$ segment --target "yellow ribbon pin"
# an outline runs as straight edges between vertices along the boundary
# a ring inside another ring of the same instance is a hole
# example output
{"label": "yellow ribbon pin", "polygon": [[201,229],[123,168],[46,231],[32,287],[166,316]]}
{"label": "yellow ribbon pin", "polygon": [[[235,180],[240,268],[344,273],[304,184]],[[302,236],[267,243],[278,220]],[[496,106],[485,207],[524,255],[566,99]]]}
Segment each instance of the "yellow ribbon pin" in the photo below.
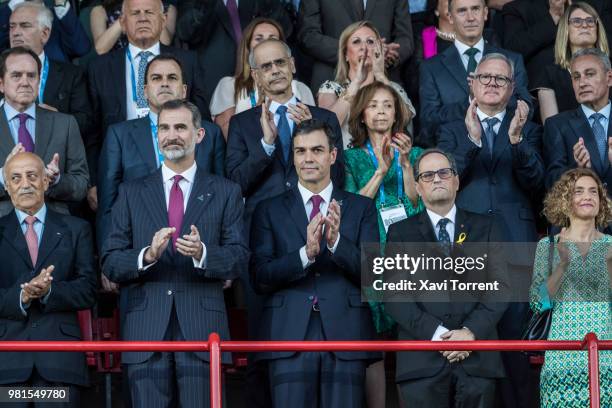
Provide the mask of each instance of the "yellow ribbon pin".
{"label": "yellow ribbon pin", "polygon": [[466,233],[460,233],[457,240],[457,244],[462,244],[465,240],[467,237]]}

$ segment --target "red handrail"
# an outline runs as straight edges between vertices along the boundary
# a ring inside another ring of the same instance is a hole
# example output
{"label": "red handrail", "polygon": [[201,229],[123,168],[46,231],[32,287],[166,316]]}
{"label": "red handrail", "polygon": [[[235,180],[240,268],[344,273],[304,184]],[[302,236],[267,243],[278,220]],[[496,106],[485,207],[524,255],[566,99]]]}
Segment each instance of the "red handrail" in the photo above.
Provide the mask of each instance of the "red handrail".
{"label": "red handrail", "polygon": [[600,408],[599,371],[599,350],[612,350],[612,341],[599,341],[594,333],[588,333],[582,341],[563,340],[547,341],[522,341],[494,340],[441,342],[423,341],[264,341],[260,342],[238,341],[220,341],[218,333],[211,333],[208,342],[186,341],[179,342],[167,341],[84,341],[80,342],[66,341],[0,341],[0,352],[13,351],[46,351],[63,352],[116,351],[124,352],[135,351],[210,351],[210,388],[211,408],[222,408],[221,379],[221,352],[230,352],[245,351],[252,352],[275,351],[438,351],[455,350],[478,351],[535,351],[556,350],[565,351],[588,350],[590,408]]}

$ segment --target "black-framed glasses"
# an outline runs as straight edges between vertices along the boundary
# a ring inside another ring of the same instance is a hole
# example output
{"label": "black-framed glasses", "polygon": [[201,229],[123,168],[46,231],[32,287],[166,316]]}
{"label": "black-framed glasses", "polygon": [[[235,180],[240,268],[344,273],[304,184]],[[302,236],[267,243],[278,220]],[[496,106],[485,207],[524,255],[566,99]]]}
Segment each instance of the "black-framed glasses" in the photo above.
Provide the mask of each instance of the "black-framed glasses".
{"label": "black-framed glasses", "polygon": [[594,27],[597,23],[597,18],[593,17],[579,18],[581,17],[575,17],[568,19],[569,24],[576,28],[582,27],[586,22],[586,26],[590,28]]}
{"label": "black-framed glasses", "polygon": [[289,62],[289,58],[281,58],[265,63],[264,63],[254,69],[258,69],[264,72],[268,72],[272,70],[273,66],[280,68],[287,66]]}
{"label": "black-framed glasses", "polygon": [[443,168],[436,171],[427,171],[417,174],[416,181],[432,182],[435,178],[436,173],[440,179],[445,180],[450,178],[456,175],[456,171],[451,168]]}
{"label": "black-framed glasses", "polygon": [[503,87],[507,86],[512,82],[511,78],[501,75],[482,74],[478,74],[473,77],[478,80],[482,85],[487,86],[494,82],[495,86],[499,87]]}

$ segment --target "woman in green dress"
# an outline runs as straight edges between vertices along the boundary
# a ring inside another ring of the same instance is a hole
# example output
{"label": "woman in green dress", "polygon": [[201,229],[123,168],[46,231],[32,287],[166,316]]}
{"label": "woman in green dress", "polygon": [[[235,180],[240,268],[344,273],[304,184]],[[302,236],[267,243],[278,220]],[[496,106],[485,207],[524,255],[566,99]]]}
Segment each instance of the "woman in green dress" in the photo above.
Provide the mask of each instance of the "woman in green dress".
{"label": "woman in green dress", "polygon": [[[555,238],[555,245],[549,249],[549,238],[542,239],[538,244],[534,266],[534,271],[530,294],[531,307],[534,312],[540,312],[552,308],[552,320],[548,340],[581,340],[587,332],[593,332],[601,339],[612,340],[612,310],[609,269],[612,264],[612,236],[603,234],[596,229],[605,226],[612,220],[612,205],[601,182],[595,173],[589,169],[578,169],[567,171],[546,196],[544,203],[544,213],[551,224],[564,227]],[[541,406],[553,408],[589,407],[588,367],[587,353],[578,351],[547,351],[541,373]],[[601,407],[612,407],[612,351],[600,351],[600,365]]]}
{"label": "woman in green dress", "polygon": [[[412,167],[421,152],[420,148],[412,146],[412,139],[404,131],[409,115],[404,104],[395,90],[389,85],[379,82],[374,82],[358,90],[353,100],[350,111],[349,126],[353,147],[345,151],[346,181],[345,190],[363,195],[375,199],[378,212],[380,238],[383,245],[386,241],[386,232],[390,224],[417,213],[424,208],[417,195]],[[384,406],[385,385],[384,366],[382,361],[369,366],[367,374],[368,407]],[[388,332],[394,325],[393,321],[384,311],[383,304],[375,299],[369,301],[376,329],[380,333]]]}

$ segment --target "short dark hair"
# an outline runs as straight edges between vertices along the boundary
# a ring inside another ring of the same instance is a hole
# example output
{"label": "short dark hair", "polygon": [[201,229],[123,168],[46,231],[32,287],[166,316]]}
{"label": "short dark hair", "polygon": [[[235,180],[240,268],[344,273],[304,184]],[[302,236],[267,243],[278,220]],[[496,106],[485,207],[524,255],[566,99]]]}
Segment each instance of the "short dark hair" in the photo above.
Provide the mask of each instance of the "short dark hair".
{"label": "short dark hair", "polygon": [[413,172],[415,181],[418,181],[420,163],[422,159],[428,155],[436,153],[441,155],[445,157],[448,161],[451,169],[453,169],[457,174],[457,167],[456,162],[453,156],[449,153],[443,150],[436,148],[429,148],[424,150],[421,154],[416,160],[413,167]]}
{"label": "short dark hair", "polygon": [[186,83],[183,68],[181,63],[175,56],[171,54],[166,53],[164,54],[160,54],[154,57],[147,65],[145,71],[144,84],[146,85],[148,81],[148,75],[150,67],[154,62],[165,61],[173,61],[178,65],[180,70],[182,83],[184,84]]}
{"label": "short dark hair", "polygon": [[0,54],[0,78],[4,78],[7,70],[6,63],[8,57],[16,55],[28,55],[32,57],[36,61],[37,67],[37,71],[39,78],[42,66],[41,62],[37,55],[33,51],[28,48],[22,46],[18,46],[7,49]]}
{"label": "short dark hair", "polygon": [[330,151],[335,147],[335,141],[336,137],[332,129],[326,122],[316,119],[309,119],[299,123],[295,127],[292,140],[296,137],[304,135],[309,134],[316,131],[323,131],[327,138],[328,144]]}
{"label": "short dark hair", "polygon": [[176,110],[184,108],[190,111],[192,115],[192,121],[194,128],[198,129],[202,127],[202,121],[200,112],[197,106],[187,100],[181,99],[166,101],[161,107],[158,116],[158,125],[163,111],[172,110]]}

